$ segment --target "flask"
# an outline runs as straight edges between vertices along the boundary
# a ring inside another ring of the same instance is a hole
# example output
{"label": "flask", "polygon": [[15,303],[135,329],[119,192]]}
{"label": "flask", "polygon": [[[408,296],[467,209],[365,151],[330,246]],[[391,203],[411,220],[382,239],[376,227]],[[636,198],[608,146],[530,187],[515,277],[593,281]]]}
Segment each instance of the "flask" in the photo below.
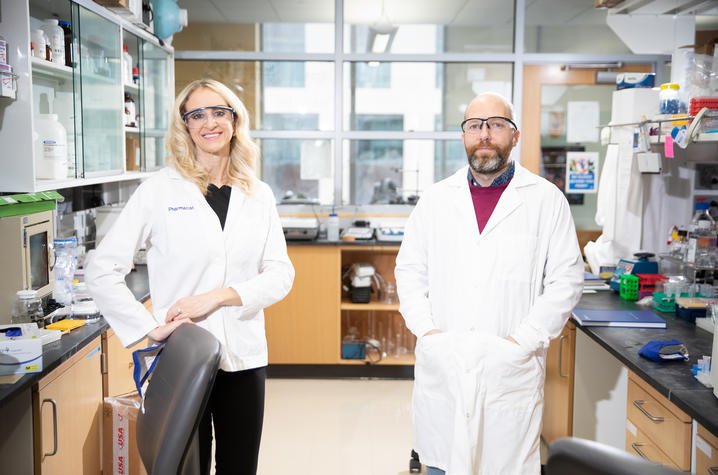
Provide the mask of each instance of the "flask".
{"label": "flask", "polygon": [[329,215],[327,226],[327,240],[332,241],[339,241],[339,219],[337,214],[333,211]]}
{"label": "flask", "polygon": [[123,46],[123,55],[122,53],[123,65],[122,69],[123,71],[123,81],[125,84],[132,85],[132,73],[133,65],[132,67],[133,62],[132,58],[128,51],[128,47],[125,43]]}
{"label": "flask", "polygon": [[45,19],[42,28],[46,34],[47,39],[51,52],[51,57],[49,58],[53,63],[65,65],[65,34],[63,30],[59,25],[59,21],[56,19]]}
{"label": "flask", "polygon": [[714,257],[716,242],[715,222],[709,212],[710,205],[706,202],[700,202],[696,204],[696,209],[690,225],[688,243],[686,255],[686,262],[695,264],[696,268],[706,269],[710,269],[714,267]]}
{"label": "flask", "polygon": [[73,66],[72,60],[73,56],[73,48],[72,33],[70,25],[70,22],[63,20],[58,21],[60,27],[63,31],[64,39],[64,64],[69,67]]}
{"label": "flask", "polygon": [[11,319],[12,324],[29,323],[37,323],[39,327],[44,327],[44,314],[41,300],[37,296],[36,290],[19,290],[16,295],[16,299],[13,304]]}
{"label": "flask", "polygon": [[35,124],[37,136],[35,144],[36,177],[40,179],[62,179],[67,177],[67,134],[65,129],[58,120],[57,114],[38,114]]}

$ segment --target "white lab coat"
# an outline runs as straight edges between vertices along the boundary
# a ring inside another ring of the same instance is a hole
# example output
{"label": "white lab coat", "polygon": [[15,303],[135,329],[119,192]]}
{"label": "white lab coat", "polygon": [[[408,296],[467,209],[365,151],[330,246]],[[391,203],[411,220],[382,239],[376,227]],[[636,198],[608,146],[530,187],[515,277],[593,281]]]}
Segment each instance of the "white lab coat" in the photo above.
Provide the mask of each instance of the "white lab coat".
{"label": "white lab coat", "polygon": [[[545,354],[550,340],[560,333],[571,311],[580,298],[583,280],[583,264],[568,203],[557,187],[515,163],[515,174],[496,206],[483,232],[479,233],[467,178],[467,167],[429,188],[418,202],[407,223],[395,270],[401,312],[410,330],[419,337],[416,350],[415,383],[413,400],[415,448],[425,464],[442,468],[450,474],[539,474],[539,441],[545,369]],[[435,327],[446,333],[422,338],[425,333]],[[505,336],[512,336],[520,346],[504,340]]]}
{"label": "white lab coat", "polygon": [[[180,298],[199,294],[218,288],[231,287],[240,295],[243,306],[223,306],[196,324],[211,332],[223,344],[220,368],[226,371],[237,371],[265,366],[268,362],[263,309],[285,297],[292,287],[294,270],[286,250],[286,245],[273,194],[266,184],[257,180],[250,196],[233,185],[224,230],[220,226],[219,219],[197,187],[173,169],[165,168],[139,186],[127,203],[110,231],[104,238],[90,261],[86,273],[87,284],[102,313],[124,345],[128,346],[145,337],[148,332],[165,321],[166,311]],[[134,297],[125,284],[124,277],[130,271],[135,250],[143,246],[147,247],[147,261],[153,309],[152,315]]]}

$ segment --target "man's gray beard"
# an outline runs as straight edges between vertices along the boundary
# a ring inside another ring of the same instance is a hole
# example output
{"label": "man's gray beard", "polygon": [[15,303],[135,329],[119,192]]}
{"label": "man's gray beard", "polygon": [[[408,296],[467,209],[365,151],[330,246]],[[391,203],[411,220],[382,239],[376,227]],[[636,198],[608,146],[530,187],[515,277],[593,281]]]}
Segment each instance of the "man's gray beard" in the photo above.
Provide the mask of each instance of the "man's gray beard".
{"label": "man's gray beard", "polygon": [[482,162],[480,159],[472,155],[469,160],[469,164],[472,170],[477,173],[482,174],[491,174],[496,172],[500,170],[507,163],[507,159],[503,158],[497,153],[495,156],[488,160]]}

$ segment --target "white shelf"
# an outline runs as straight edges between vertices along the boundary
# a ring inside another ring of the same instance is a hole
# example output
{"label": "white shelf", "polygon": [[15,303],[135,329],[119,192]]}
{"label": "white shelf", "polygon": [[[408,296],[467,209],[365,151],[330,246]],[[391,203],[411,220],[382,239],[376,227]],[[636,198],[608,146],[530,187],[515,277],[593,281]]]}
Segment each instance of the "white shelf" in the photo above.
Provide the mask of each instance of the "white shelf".
{"label": "white shelf", "polygon": [[135,127],[131,127],[125,126],[124,129],[126,134],[134,134],[138,135],[140,132],[139,128]]}
{"label": "white shelf", "polygon": [[46,191],[90,185],[140,179],[151,177],[155,172],[125,172],[120,174],[112,175],[98,176],[90,178],[81,178],[77,179],[71,178],[59,180],[48,180],[36,179],[35,184],[35,192],[42,191]]}
{"label": "white shelf", "polygon": [[63,65],[58,64],[32,56],[31,58],[32,74],[40,76],[53,78],[65,81],[66,80],[72,81],[73,75],[73,68]]}
{"label": "white shelf", "polygon": [[125,83],[123,83],[123,85],[125,92],[128,92],[134,94],[138,94],[139,92],[139,86]]}
{"label": "white shelf", "polygon": [[168,130],[162,129],[151,129],[147,128],[149,129],[145,129],[145,136],[150,137],[164,137],[167,131]]}

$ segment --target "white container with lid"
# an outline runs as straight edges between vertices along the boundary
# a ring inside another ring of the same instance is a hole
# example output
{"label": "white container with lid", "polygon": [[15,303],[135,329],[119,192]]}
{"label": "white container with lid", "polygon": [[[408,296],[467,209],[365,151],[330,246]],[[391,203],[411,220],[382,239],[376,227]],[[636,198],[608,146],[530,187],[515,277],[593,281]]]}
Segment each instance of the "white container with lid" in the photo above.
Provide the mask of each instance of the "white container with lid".
{"label": "white container with lid", "polygon": [[59,21],[56,19],[45,19],[42,28],[46,34],[51,50],[51,59],[53,63],[65,65],[65,47],[64,32],[59,25]]}
{"label": "white container with lid", "polygon": [[32,29],[31,32],[32,54],[36,57],[42,59],[46,59],[46,40],[44,31],[40,29]]}
{"label": "white container with lid", "polygon": [[65,128],[59,123],[57,114],[41,114],[37,116],[35,123],[35,131],[37,135],[35,142],[35,154],[36,178],[41,179],[62,179],[67,178],[67,162],[68,158],[67,149],[67,137]]}

